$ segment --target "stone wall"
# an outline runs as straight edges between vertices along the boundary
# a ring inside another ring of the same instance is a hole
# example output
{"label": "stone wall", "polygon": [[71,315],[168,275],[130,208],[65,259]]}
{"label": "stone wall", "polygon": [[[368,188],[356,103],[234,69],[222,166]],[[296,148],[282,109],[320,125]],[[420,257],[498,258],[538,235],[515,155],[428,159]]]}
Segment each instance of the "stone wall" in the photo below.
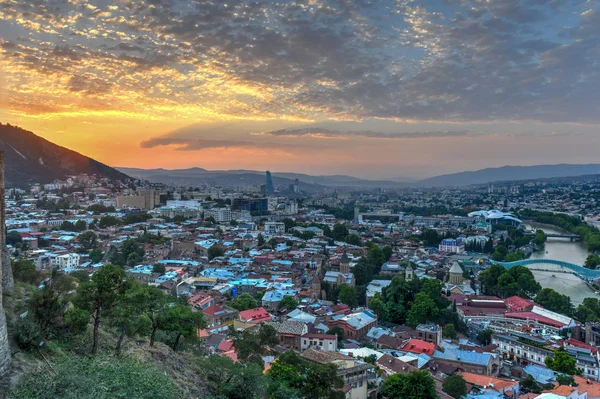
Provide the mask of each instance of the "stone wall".
{"label": "stone wall", "polygon": [[[10,369],[10,349],[8,339],[8,334],[5,315],[2,298],[4,282],[3,275],[7,268],[4,267],[4,260],[2,256],[0,256],[0,263],[2,263],[0,270],[0,280],[2,280],[3,284],[0,284],[0,397],[2,397],[3,388],[6,388],[8,377],[8,373]],[[1,203],[0,218],[0,229],[2,233],[0,235],[0,245],[4,246],[5,234],[5,207],[4,200],[5,202],[4,169],[4,153],[0,152],[0,198]],[[9,272],[12,278],[12,269],[8,268]],[[13,281],[11,277],[9,281]]]}
{"label": "stone wall", "polygon": [[6,212],[5,191],[4,160],[4,153],[0,151],[0,222],[1,220],[0,229],[0,248],[2,253],[0,255],[2,258],[1,262],[2,274],[1,282],[2,282],[4,292],[12,292],[14,288],[14,282],[11,263],[8,255],[8,251],[6,245],[6,239],[5,216]]}

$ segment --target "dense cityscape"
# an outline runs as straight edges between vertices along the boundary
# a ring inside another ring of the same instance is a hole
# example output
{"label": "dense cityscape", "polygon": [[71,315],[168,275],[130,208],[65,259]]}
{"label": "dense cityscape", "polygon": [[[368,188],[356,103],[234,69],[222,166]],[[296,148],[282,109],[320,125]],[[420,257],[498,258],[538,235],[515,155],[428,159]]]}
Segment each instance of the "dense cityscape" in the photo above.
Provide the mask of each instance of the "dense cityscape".
{"label": "dense cityscape", "polygon": [[[90,353],[105,361],[108,353],[151,356],[164,373],[158,397],[238,397],[242,397],[449,398],[562,398],[592,398],[600,396],[600,306],[599,297],[600,233],[596,227],[600,213],[600,180],[595,176],[508,182],[455,188],[357,189],[336,187],[319,194],[306,194],[299,179],[287,186],[275,185],[271,173],[265,172],[263,185],[234,187],[179,187],[136,179],[114,180],[94,175],[77,175],[51,183],[5,189],[6,241],[3,266],[9,334],[15,344],[13,364],[24,365],[67,355],[50,369],[85,367],[74,363],[73,354]],[[50,389],[43,370],[26,375],[7,397],[29,397],[37,389]]]}
{"label": "dense cityscape", "polygon": [[0,0],[0,399],[600,399],[600,0]]}

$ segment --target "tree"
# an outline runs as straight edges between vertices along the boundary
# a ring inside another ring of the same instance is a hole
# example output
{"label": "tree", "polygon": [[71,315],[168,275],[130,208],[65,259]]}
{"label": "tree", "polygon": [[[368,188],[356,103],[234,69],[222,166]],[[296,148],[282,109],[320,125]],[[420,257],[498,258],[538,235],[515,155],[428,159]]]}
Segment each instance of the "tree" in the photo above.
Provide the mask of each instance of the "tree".
{"label": "tree", "polygon": [[462,397],[467,394],[466,380],[460,375],[450,375],[443,381],[442,388],[444,392],[456,399],[460,399]]}
{"label": "tree", "polygon": [[12,230],[7,233],[6,240],[6,244],[9,245],[15,246],[17,243],[21,243],[22,242],[22,238],[19,232],[15,230]]}
{"label": "tree", "polygon": [[559,385],[576,386],[575,380],[574,380],[573,376],[564,374],[558,374],[556,380],[559,384]]}
{"label": "tree", "polygon": [[88,231],[81,233],[78,238],[79,243],[84,250],[88,251],[96,247],[97,243],[98,236],[92,231]]}
{"label": "tree", "polygon": [[533,375],[528,375],[525,379],[521,380],[520,385],[521,390],[525,393],[529,393],[529,392],[538,394],[541,393],[542,389],[541,385],[531,376]]}
{"label": "tree", "polygon": [[380,294],[376,294],[369,302],[369,308],[376,314],[379,321],[386,321],[388,317],[387,312],[387,308]]}
{"label": "tree", "polygon": [[197,369],[207,387],[208,393],[207,397],[217,399],[260,399],[264,398],[264,388],[266,385],[266,379],[261,368],[254,364],[234,363],[230,358],[222,356],[211,356],[204,358],[198,358],[199,366]]}
{"label": "tree", "polygon": [[74,223],[73,223],[69,221],[63,221],[60,227],[60,230],[69,231],[76,231]]}
{"label": "tree", "polygon": [[255,308],[259,305],[258,304],[255,298],[249,294],[245,293],[238,296],[233,300],[229,304],[229,306],[239,311],[243,311]]}
{"label": "tree", "polygon": [[94,249],[90,251],[89,256],[91,262],[94,263],[98,263],[102,260],[104,256],[104,252],[103,252],[99,249]]}
{"label": "tree", "polygon": [[13,269],[13,275],[15,280],[35,285],[39,284],[40,280],[40,274],[37,270],[35,265],[32,261],[20,259],[12,263]]}
{"label": "tree", "polygon": [[64,325],[67,329],[70,334],[76,335],[82,333],[86,331],[89,324],[90,318],[90,314],[88,311],[74,307],[71,307],[66,313],[64,319]]}
{"label": "tree", "polygon": [[433,321],[439,314],[439,310],[434,301],[425,293],[419,292],[415,297],[415,299],[408,312],[406,318],[406,324],[412,327],[416,327],[418,325],[429,321]]}
{"label": "tree", "polygon": [[166,267],[164,264],[160,263],[156,263],[153,267],[153,273],[157,273],[163,275],[166,271]]}
{"label": "tree", "polygon": [[77,220],[77,221],[74,225],[74,227],[75,231],[79,232],[84,231],[87,227],[87,223],[83,220]]}
{"label": "tree", "polygon": [[349,244],[357,246],[360,246],[361,244],[361,240],[359,236],[355,234],[351,234],[347,236],[346,235],[345,241]]}
{"label": "tree", "polygon": [[355,288],[347,285],[343,285],[339,287],[338,300],[343,303],[347,305],[351,308],[355,308],[358,304],[358,298],[357,293]]}
{"label": "tree", "polygon": [[349,234],[348,228],[343,224],[337,223],[333,226],[332,237],[335,241],[343,241]]}
{"label": "tree", "polygon": [[443,332],[443,336],[447,338],[454,339],[457,337],[457,333],[454,325],[452,324],[448,324],[444,327]]}
{"label": "tree", "polygon": [[563,347],[562,347],[555,351],[553,357],[547,356],[545,362],[546,366],[551,369],[558,372],[563,373],[570,375],[581,374],[581,373],[576,367],[576,359],[570,356]]}
{"label": "tree", "polygon": [[298,302],[291,296],[284,296],[284,298],[279,302],[278,307],[280,309],[286,309],[290,310],[294,309],[298,306]]}
{"label": "tree", "polygon": [[382,393],[385,398],[392,399],[400,398],[423,399],[438,399],[434,379],[425,371],[414,371],[408,374],[394,374],[386,379],[382,385]]}
{"label": "tree", "polygon": [[257,333],[251,331],[247,329],[234,335],[233,344],[234,348],[239,360],[243,362],[252,362],[264,366],[261,356],[262,356],[268,353],[269,347],[272,347],[278,344],[277,333],[273,326],[265,324],[261,324]]}
{"label": "tree", "polygon": [[345,337],[345,333],[343,329],[341,327],[337,326],[335,326],[327,331],[327,334],[330,335],[337,335],[338,339],[338,343],[339,342],[343,341]]}
{"label": "tree", "polygon": [[115,265],[110,264],[104,266],[94,273],[90,281],[82,283],[77,287],[77,294],[74,300],[75,305],[79,308],[90,312],[93,320],[93,335],[92,354],[96,354],[99,338],[99,330],[102,318],[105,313],[116,305],[122,298],[122,294],[125,287],[125,271],[121,268]]}
{"label": "tree", "polygon": [[477,334],[477,340],[484,345],[489,345],[491,342],[491,338],[494,332],[494,331],[490,329],[486,329],[481,331]]}
{"label": "tree", "polygon": [[571,315],[573,312],[573,307],[571,303],[570,297],[559,293],[550,288],[543,288],[539,292],[535,298],[535,302],[549,310],[566,315]]}
{"label": "tree", "polygon": [[547,239],[546,235],[544,231],[540,229],[537,229],[533,240],[535,245],[538,247],[539,247],[543,246]]}
{"label": "tree", "polygon": [[202,312],[194,312],[189,306],[177,304],[172,306],[167,307],[165,311],[159,314],[159,321],[160,329],[174,334],[175,338],[173,345],[173,350],[177,351],[181,337],[192,338],[197,337],[197,330],[207,327]]}
{"label": "tree", "polygon": [[277,360],[271,364],[271,369],[266,373],[269,379],[268,392],[270,398],[277,398],[336,399],[345,397],[344,393],[340,390],[344,385],[344,381],[337,373],[337,367],[331,363],[323,365],[315,363],[310,363],[302,359],[294,351],[286,351]]}
{"label": "tree", "polygon": [[259,232],[257,239],[257,245],[260,246],[264,245],[265,243],[265,241],[264,236],[260,233]]}
{"label": "tree", "polygon": [[212,245],[207,251],[207,253],[209,260],[215,259],[214,258],[223,256],[225,253],[225,247],[215,244],[216,245]]}
{"label": "tree", "polygon": [[102,216],[98,224],[101,229],[108,227],[116,226],[122,224],[122,221],[118,218],[114,216]]}
{"label": "tree", "polygon": [[600,302],[597,298],[589,297],[584,299],[583,303],[579,305],[575,313],[575,317],[580,321],[585,323],[588,322],[592,322],[600,320]]}
{"label": "tree", "polygon": [[589,254],[585,262],[584,267],[590,269],[596,269],[597,266],[600,265],[600,256],[596,254]]}
{"label": "tree", "polygon": [[72,272],[71,271],[70,276],[74,278],[80,282],[86,282],[90,280],[90,276],[89,273],[84,270],[76,270]]}

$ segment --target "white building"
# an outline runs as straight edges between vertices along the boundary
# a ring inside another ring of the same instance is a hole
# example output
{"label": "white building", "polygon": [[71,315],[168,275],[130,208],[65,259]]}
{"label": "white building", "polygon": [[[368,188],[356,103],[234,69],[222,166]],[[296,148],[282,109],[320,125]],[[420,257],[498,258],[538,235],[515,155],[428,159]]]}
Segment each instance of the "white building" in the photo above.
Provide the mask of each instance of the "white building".
{"label": "white building", "polygon": [[460,237],[456,239],[445,239],[440,242],[439,247],[439,251],[444,252],[457,253],[461,253],[465,251],[465,246],[463,241]]}
{"label": "white building", "polygon": [[232,219],[232,213],[230,209],[228,208],[214,208],[216,209],[212,209],[206,210],[204,215],[205,219],[212,216],[218,224],[219,223],[223,223],[230,222]]}
{"label": "white building", "polygon": [[51,258],[50,265],[53,268],[64,269],[69,268],[71,269],[79,267],[80,261],[80,255],[76,253],[70,253],[68,254],[58,255],[58,256]]}

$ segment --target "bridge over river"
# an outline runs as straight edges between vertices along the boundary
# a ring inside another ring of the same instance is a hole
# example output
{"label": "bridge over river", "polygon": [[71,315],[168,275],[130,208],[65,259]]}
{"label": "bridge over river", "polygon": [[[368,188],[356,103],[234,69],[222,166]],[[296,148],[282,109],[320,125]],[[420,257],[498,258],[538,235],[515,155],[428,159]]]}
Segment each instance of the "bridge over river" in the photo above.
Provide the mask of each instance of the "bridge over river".
{"label": "bridge over river", "polygon": [[513,262],[497,262],[493,261],[491,262],[499,264],[508,269],[515,266],[524,266],[534,270],[553,271],[561,271],[556,267],[567,269],[573,272],[579,277],[587,281],[598,278],[600,278],[600,270],[587,269],[580,265],[564,261],[551,259],[524,259]]}

